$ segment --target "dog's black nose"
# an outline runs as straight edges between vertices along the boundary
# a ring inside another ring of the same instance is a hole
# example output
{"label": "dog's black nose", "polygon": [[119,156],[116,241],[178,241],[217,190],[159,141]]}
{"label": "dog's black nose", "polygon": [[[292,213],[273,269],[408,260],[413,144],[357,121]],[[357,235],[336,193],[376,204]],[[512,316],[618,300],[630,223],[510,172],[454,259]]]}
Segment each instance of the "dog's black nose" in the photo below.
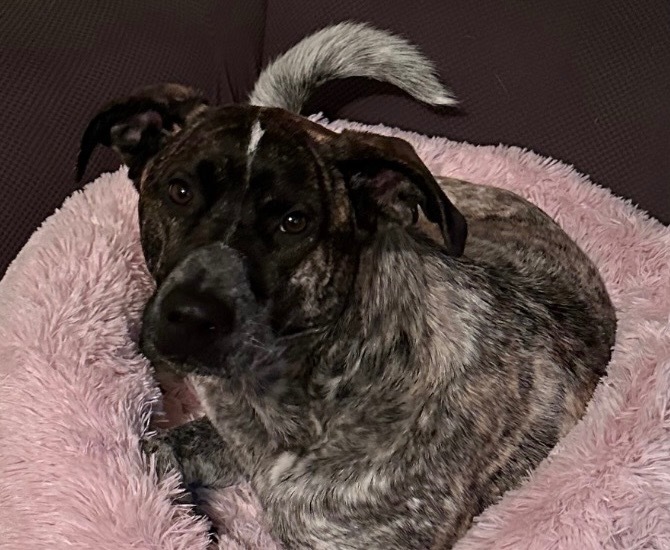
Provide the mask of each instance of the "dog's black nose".
{"label": "dog's black nose", "polygon": [[213,344],[217,338],[231,333],[235,324],[235,310],[231,304],[209,293],[197,292],[178,287],[167,294],[160,305],[158,324],[155,336],[155,344],[158,351],[165,356],[182,359],[197,355]]}

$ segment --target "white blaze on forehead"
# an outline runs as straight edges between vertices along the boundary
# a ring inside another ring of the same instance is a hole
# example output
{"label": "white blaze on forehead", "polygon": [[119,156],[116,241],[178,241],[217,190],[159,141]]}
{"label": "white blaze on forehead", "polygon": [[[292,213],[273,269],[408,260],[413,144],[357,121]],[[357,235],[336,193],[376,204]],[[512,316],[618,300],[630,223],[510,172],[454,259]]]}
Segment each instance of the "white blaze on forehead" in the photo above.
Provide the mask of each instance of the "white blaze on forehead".
{"label": "white blaze on forehead", "polygon": [[256,120],[253,125],[250,132],[250,136],[247,149],[247,165],[249,168],[254,157],[260,141],[265,131],[262,127],[260,121]]}

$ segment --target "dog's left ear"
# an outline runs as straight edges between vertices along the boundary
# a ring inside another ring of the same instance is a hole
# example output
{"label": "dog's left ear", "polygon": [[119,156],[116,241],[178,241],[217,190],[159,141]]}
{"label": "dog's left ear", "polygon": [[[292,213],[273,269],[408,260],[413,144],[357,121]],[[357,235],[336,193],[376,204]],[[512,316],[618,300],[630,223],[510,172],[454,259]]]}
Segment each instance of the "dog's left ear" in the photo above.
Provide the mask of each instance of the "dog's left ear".
{"label": "dog's left ear", "polygon": [[465,218],[446,196],[433,176],[417,155],[410,144],[401,139],[373,134],[345,130],[334,139],[334,161],[346,180],[359,223],[363,225],[378,224],[380,220],[386,220],[406,226],[417,222],[419,206],[429,221],[438,225],[448,252],[454,256],[462,256],[467,235],[467,224]]}
{"label": "dog's left ear", "polygon": [[163,146],[167,138],[182,129],[198,113],[207,107],[207,102],[201,93],[191,88],[176,84],[161,84],[144,88],[123,99],[114,101],[105,106],[89,123],[82,137],[77,164],[76,180],[81,181],[93,151],[99,143],[115,150],[129,169],[129,176],[137,184],[142,171],[148,160],[154,156]]}

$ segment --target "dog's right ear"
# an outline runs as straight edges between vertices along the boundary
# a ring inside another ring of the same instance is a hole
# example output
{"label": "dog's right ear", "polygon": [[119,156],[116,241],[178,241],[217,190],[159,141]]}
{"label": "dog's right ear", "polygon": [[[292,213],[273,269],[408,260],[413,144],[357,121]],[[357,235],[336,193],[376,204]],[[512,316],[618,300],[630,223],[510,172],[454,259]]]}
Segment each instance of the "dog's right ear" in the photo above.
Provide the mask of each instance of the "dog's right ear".
{"label": "dog's right ear", "polygon": [[93,151],[99,143],[115,150],[129,169],[129,176],[137,185],[145,164],[163,147],[167,138],[182,129],[199,113],[207,108],[207,102],[201,93],[191,88],[176,84],[161,84],[141,89],[127,98],[110,102],[91,120],[84,133],[81,141],[76,170],[76,181],[81,181]]}

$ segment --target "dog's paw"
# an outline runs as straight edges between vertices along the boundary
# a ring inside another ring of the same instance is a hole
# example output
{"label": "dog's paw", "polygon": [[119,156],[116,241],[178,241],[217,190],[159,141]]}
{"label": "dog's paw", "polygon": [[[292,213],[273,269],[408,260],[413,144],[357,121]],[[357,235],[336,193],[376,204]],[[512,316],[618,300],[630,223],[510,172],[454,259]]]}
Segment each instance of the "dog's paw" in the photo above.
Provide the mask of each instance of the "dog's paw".
{"label": "dog's paw", "polygon": [[140,440],[140,445],[142,452],[148,456],[153,457],[156,463],[156,468],[160,475],[164,475],[168,474],[173,470],[181,470],[180,464],[175,451],[169,440],[168,433],[159,433],[154,435],[145,437]]}
{"label": "dog's paw", "polygon": [[174,499],[174,503],[189,505],[193,514],[204,518],[209,524],[209,531],[210,539],[215,543],[218,539],[218,533],[202,506],[203,503],[200,498],[198,492],[203,486],[199,479],[189,479],[179,458],[173,441],[174,437],[169,431],[163,431],[150,437],[146,437],[140,440],[140,445],[142,452],[155,461],[155,469],[160,479],[177,471],[181,476],[183,489]]}
{"label": "dog's paw", "polygon": [[[181,475],[183,481],[183,466],[180,461],[168,431],[162,431],[154,435],[145,437],[140,440],[140,447],[143,453],[149,457],[154,461],[156,474],[161,479],[177,472]],[[194,500],[191,491],[187,489],[175,500],[181,504],[194,504]]]}

